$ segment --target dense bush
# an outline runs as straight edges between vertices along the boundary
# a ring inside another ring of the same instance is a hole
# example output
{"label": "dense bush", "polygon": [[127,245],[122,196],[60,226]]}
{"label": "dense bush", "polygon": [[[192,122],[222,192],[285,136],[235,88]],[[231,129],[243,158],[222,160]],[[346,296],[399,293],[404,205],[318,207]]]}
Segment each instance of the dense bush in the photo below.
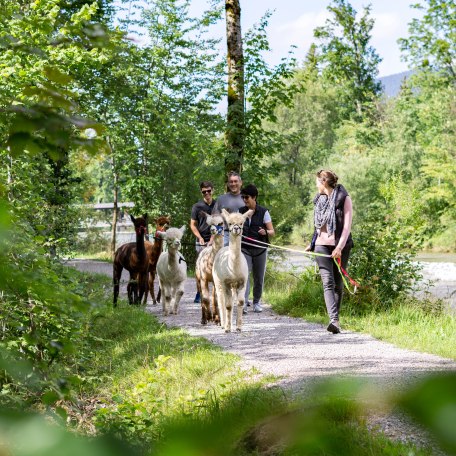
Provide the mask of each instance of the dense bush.
{"label": "dense bush", "polygon": [[373,305],[388,306],[402,293],[410,292],[416,280],[421,278],[420,269],[417,263],[413,262],[413,252],[403,250],[403,241],[398,231],[387,229],[379,230],[378,225],[366,223],[357,227],[354,236],[355,245],[351,253],[348,268],[351,276],[355,278],[362,285],[359,296],[364,300],[368,294]]}
{"label": "dense bush", "polygon": [[21,236],[11,235],[7,240],[3,239],[0,261],[0,403],[4,406],[10,406],[19,402],[31,404],[41,400],[45,403],[52,403],[61,398],[71,398],[74,386],[81,380],[73,374],[77,369],[70,372],[67,367],[81,364],[81,346],[89,342],[91,336],[87,326],[89,311],[95,307],[95,296],[101,297],[106,290],[97,286],[95,278],[79,274],[45,255],[45,249],[37,247],[28,233],[26,227],[22,225]]}

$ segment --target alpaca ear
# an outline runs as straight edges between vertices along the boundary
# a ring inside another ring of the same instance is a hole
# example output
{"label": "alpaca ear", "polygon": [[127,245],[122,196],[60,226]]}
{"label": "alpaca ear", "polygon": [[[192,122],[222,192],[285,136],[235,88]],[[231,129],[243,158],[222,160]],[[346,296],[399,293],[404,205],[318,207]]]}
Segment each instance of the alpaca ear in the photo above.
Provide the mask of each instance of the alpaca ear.
{"label": "alpaca ear", "polygon": [[146,213],[142,215],[144,216],[143,217],[147,223],[148,218],[148,214]]}
{"label": "alpaca ear", "polygon": [[245,213],[243,214],[244,220],[244,221],[248,218],[249,218],[254,214],[254,210],[252,209],[249,210]]}
{"label": "alpaca ear", "polygon": [[167,235],[165,231],[157,231],[156,234],[156,236],[163,240],[166,239]]}
{"label": "alpaca ear", "polygon": [[180,229],[180,230],[183,235],[186,229],[186,227],[184,224]]}
{"label": "alpaca ear", "polygon": [[133,215],[130,214],[131,221],[132,221],[134,225],[136,221],[136,220]]}
{"label": "alpaca ear", "polygon": [[227,219],[230,214],[227,210],[223,208],[222,211],[222,213],[221,214],[225,221],[227,221]]}

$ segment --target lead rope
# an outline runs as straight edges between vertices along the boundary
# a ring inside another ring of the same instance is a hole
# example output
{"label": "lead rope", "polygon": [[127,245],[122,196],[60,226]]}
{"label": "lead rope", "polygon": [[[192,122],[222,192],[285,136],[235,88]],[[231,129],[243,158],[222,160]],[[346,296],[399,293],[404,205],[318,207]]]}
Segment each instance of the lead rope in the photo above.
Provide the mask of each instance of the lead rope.
{"label": "lead rope", "polygon": [[[256,243],[254,244],[243,242],[244,244],[249,246],[258,247],[258,244],[262,244],[268,247],[287,251],[300,253],[304,255],[325,257],[332,257],[331,255],[293,249],[288,248],[268,243],[261,241],[242,235],[243,238]],[[344,285],[349,293],[353,296],[361,285],[356,281],[350,277],[346,270],[342,267],[340,258],[333,258],[336,265],[343,280]],[[354,290],[351,291],[346,278],[348,278],[350,284],[354,286]]]}
{"label": "lead rope", "polygon": [[[350,294],[354,295],[360,285],[357,281],[350,277],[346,270],[342,267],[340,258],[334,258],[334,260],[337,266],[343,280],[345,286]],[[350,283],[354,288],[353,293],[350,289],[347,282],[347,278],[348,279]]]}

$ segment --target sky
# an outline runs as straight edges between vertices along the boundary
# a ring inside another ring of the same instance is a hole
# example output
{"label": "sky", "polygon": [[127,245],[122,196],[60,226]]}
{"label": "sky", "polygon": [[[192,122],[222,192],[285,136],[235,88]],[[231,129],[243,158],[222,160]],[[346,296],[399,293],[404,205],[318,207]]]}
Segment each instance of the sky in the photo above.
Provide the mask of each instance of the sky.
{"label": "sky", "polygon": [[[240,0],[241,6],[241,25],[243,35],[255,22],[256,24],[267,10],[272,10],[273,14],[269,21],[268,37],[272,52],[264,58],[272,65],[279,63],[282,57],[286,56],[291,45],[297,46],[294,53],[299,63],[303,61],[310,45],[313,41],[313,31],[317,26],[324,25],[326,19],[330,16],[327,10],[330,0]],[[415,17],[419,17],[420,11],[410,8],[410,3],[417,3],[410,0],[373,0],[367,1],[349,0],[349,2],[358,13],[362,14],[364,5],[372,4],[371,17],[375,19],[375,25],[372,32],[371,44],[383,60],[379,66],[379,77],[386,76],[408,70],[407,64],[400,60],[400,52],[397,40],[401,37],[407,37],[408,31],[408,23]],[[207,0],[191,0],[190,15],[196,15],[208,7]],[[224,24],[220,24],[212,33],[224,35]]]}

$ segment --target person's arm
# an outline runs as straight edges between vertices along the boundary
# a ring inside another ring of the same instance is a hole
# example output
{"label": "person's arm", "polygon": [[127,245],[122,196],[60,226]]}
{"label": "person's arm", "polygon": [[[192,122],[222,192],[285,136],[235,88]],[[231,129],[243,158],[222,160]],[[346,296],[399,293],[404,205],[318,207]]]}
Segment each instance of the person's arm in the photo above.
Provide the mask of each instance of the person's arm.
{"label": "person's arm", "polygon": [[258,231],[260,235],[265,236],[266,234],[271,237],[275,236],[275,231],[273,226],[271,217],[268,210],[267,212],[266,210],[263,221],[265,228],[261,227]]}
{"label": "person's arm", "polygon": [[265,225],[266,228],[260,228],[258,232],[259,232],[260,235],[264,235],[263,236],[267,234],[269,237],[273,237],[275,235],[275,231],[272,222],[266,222]]}
{"label": "person's arm", "polygon": [[347,196],[344,202],[344,227],[341,236],[337,245],[333,251],[332,257],[337,258],[341,258],[342,251],[345,246],[349,236],[351,229],[353,213],[353,208],[351,198]]}
{"label": "person's arm", "polygon": [[197,221],[191,218],[190,225],[191,230],[195,236],[198,240],[200,244],[201,245],[205,245],[205,242],[200,233],[197,227]]}

